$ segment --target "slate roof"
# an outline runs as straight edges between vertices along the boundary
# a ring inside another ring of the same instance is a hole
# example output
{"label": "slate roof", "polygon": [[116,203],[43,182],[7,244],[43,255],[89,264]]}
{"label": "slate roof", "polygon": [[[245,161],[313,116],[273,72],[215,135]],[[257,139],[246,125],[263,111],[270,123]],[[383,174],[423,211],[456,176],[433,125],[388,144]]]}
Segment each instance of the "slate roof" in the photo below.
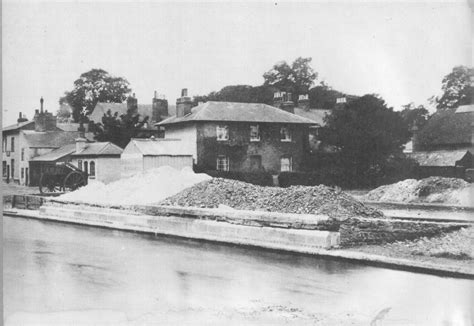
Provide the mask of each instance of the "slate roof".
{"label": "slate roof", "polygon": [[[23,130],[24,137],[29,147],[34,148],[58,148],[64,145],[68,144],[75,143],[75,139],[80,136],[80,132],[67,132],[59,130],[55,131],[37,132],[33,130]],[[86,138],[92,139],[93,135],[92,133],[86,133]]]}
{"label": "slate roof", "polygon": [[2,131],[6,131],[17,130],[21,129],[29,125],[29,124],[33,124],[34,126],[34,121],[26,121],[24,122],[18,123],[4,127],[3,126]]}
{"label": "slate roof", "polygon": [[148,138],[149,139],[132,139],[127,146],[135,146],[144,156],[167,155],[190,155],[189,150],[186,146],[180,146],[182,143],[180,139],[170,139],[162,138],[153,140]]}
{"label": "slate roof", "polygon": [[[57,128],[61,130],[69,132],[73,132],[78,131],[78,129],[80,125],[79,123],[57,123]],[[86,122],[84,125],[85,130],[88,131],[88,125]]]}
{"label": "slate roof", "polygon": [[459,114],[449,111],[436,113],[432,116],[431,116],[423,128],[419,131],[418,138],[423,148],[429,149],[434,146],[454,146],[467,145],[471,144],[472,136],[472,129],[471,124],[474,118],[474,113],[468,113]]}
{"label": "slate roof", "polygon": [[75,152],[76,145],[75,146],[75,143],[71,144],[65,145],[46,154],[39,156],[33,158],[32,161],[52,162],[62,158]]}
{"label": "slate roof", "polygon": [[305,110],[298,107],[294,109],[295,114],[304,118],[310,119],[321,126],[325,126],[324,118],[328,113],[328,116],[331,112],[331,110],[317,109],[313,109]]}
{"label": "slate roof", "polygon": [[76,156],[97,156],[120,155],[123,151],[121,148],[114,144],[110,142],[95,142],[91,143],[87,143],[85,148],[81,151],[79,152],[75,152],[71,155]]}
{"label": "slate roof", "polygon": [[[110,109],[113,116],[115,112],[118,112],[118,115],[126,114],[127,110],[127,103],[107,103],[99,102],[95,107],[92,113],[90,114],[89,119],[97,123],[100,123],[104,114]],[[152,118],[152,104],[137,104],[138,112],[143,119],[146,115]],[[175,106],[171,105],[168,105],[168,112],[171,116],[175,114]]]}
{"label": "slate roof", "polygon": [[173,116],[160,122],[155,125],[167,125],[187,122],[208,121],[248,122],[273,123],[302,124],[315,124],[315,122],[306,118],[290,113],[269,105],[260,103],[217,102],[213,101],[209,101],[193,108],[190,114],[183,117],[179,117]]}
{"label": "slate roof", "polygon": [[421,165],[419,166],[455,166],[457,161],[463,159],[465,155],[470,155],[470,152],[466,150],[443,150],[441,151],[430,151],[416,152],[407,154],[407,156],[413,159]]}
{"label": "slate roof", "polygon": [[460,106],[456,109],[456,113],[474,113],[474,104],[470,104],[468,105],[464,105]]}

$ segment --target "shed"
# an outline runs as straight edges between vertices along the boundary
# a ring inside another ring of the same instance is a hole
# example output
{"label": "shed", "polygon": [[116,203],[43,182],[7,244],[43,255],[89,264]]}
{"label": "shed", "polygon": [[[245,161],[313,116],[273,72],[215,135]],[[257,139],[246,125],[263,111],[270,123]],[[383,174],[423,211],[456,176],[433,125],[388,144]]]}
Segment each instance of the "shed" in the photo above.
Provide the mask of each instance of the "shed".
{"label": "shed", "polygon": [[439,176],[450,177],[465,178],[465,170],[473,167],[472,153],[467,150],[441,150],[439,151],[426,151],[409,153],[407,157],[414,159],[419,165],[418,171],[419,177]]}
{"label": "shed", "polygon": [[193,160],[192,155],[180,139],[163,139],[149,138],[147,139],[132,139],[125,148],[121,156],[122,177],[128,177],[134,174],[163,166],[170,166],[177,169],[181,169],[185,167],[193,168]]}

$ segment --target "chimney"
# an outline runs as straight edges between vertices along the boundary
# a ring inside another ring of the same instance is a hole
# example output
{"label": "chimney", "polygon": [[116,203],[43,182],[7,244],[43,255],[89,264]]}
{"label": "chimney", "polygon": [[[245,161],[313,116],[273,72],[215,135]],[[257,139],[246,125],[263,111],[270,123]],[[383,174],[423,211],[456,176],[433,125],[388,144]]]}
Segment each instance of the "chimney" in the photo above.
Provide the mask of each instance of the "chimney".
{"label": "chimney", "polygon": [[42,132],[47,131],[51,131],[56,130],[57,121],[57,117],[52,115],[52,113],[45,111],[44,112],[43,105],[44,101],[42,97],[40,100],[40,110],[35,110],[34,123],[35,121],[35,131]]}
{"label": "chimney", "polygon": [[75,138],[76,148],[76,153],[79,153],[87,147],[87,140],[85,138],[81,137],[80,137],[76,139]]}
{"label": "chimney", "polygon": [[287,95],[286,94],[285,92],[275,92],[274,95],[273,102],[273,106],[279,108],[281,108],[283,101],[283,97]]}
{"label": "chimney", "polygon": [[17,119],[17,123],[20,123],[28,121],[29,120],[25,118],[27,117],[22,116],[22,115],[21,111],[19,114],[19,118]]}
{"label": "chimney", "polygon": [[415,152],[420,150],[420,145],[418,139],[418,127],[415,122],[412,127],[411,129],[412,133],[412,151]]}
{"label": "chimney", "polygon": [[43,113],[43,106],[44,100],[41,96],[40,101],[40,112]]}
{"label": "chimney", "polygon": [[285,97],[284,95],[283,101],[280,108],[285,111],[290,113],[294,114],[294,103],[291,98],[292,94],[291,93],[287,93]]}
{"label": "chimney", "polygon": [[164,95],[159,96],[155,90],[154,92],[154,96],[152,100],[152,116],[151,118],[152,122],[158,122],[162,120],[163,118],[168,116],[168,103],[164,96]]}
{"label": "chimney", "polygon": [[309,111],[310,107],[309,98],[308,94],[302,94],[304,95],[299,95],[298,102],[298,107],[306,111]]}
{"label": "chimney", "polygon": [[127,100],[127,111],[131,111],[132,115],[134,115],[138,114],[138,107],[137,100],[135,96],[135,93],[133,93],[133,95],[128,97]]}
{"label": "chimney", "polygon": [[192,101],[190,97],[188,97],[188,93],[186,88],[183,88],[181,93],[181,97],[177,99],[176,104],[176,116],[178,117],[182,117],[190,113],[191,113],[192,103]]}

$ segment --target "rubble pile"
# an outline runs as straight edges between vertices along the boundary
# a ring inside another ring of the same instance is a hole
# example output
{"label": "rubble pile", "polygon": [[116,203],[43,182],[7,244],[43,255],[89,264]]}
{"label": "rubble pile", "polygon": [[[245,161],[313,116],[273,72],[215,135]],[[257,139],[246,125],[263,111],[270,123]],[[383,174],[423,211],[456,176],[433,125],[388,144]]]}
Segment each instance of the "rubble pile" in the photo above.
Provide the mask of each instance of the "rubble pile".
{"label": "rubble pile", "polygon": [[421,180],[407,179],[394,184],[382,186],[375,189],[366,194],[364,199],[369,201],[388,202],[397,202],[414,203],[418,202],[456,204],[470,206],[473,204],[474,186],[461,179],[456,178],[430,177]]}
{"label": "rubble pile", "polygon": [[356,216],[373,217],[382,217],[383,215],[380,211],[366,206],[349,195],[326,186],[322,185],[312,187],[302,186],[293,186],[288,188],[268,187],[258,186],[239,181],[219,178],[215,178],[200,183],[158,203],[162,205],[199,207],[204,208],[217,208],[221,206],[227,206],[235,209],[268,211],[286,213],[315,214],[325,214],[337,219]]}
{"label": "rubble pile", "polygon": [[164,166],[139,173],[131,177],[118,180],[107,185],[100,182],[91,182],[87,185],[77,190],[58,197],[59,200],[78,202],[103,205],[143,205],[153,203],[180,192],[184,189],[202,181],[212,178],[206,174],[196,174],[189,168],[178,170],[168,166]]}

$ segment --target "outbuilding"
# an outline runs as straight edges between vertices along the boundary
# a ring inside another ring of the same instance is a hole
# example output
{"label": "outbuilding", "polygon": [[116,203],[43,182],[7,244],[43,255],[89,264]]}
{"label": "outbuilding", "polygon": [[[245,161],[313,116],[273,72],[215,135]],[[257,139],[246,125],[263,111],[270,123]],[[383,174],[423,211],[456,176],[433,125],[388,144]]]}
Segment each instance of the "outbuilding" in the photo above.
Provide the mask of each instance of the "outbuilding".
{"label": "outbuilding", "polygon": [[170,166],[177,169],[181,169],[185,167],[193,168],[193,158],[187,147],[180,139],[173,139],[153,138],[143,139],[132,139],[122,152],[121,157],[122,178],[130,176],[137,173],[146,171],[155,168],[163,166]]}

